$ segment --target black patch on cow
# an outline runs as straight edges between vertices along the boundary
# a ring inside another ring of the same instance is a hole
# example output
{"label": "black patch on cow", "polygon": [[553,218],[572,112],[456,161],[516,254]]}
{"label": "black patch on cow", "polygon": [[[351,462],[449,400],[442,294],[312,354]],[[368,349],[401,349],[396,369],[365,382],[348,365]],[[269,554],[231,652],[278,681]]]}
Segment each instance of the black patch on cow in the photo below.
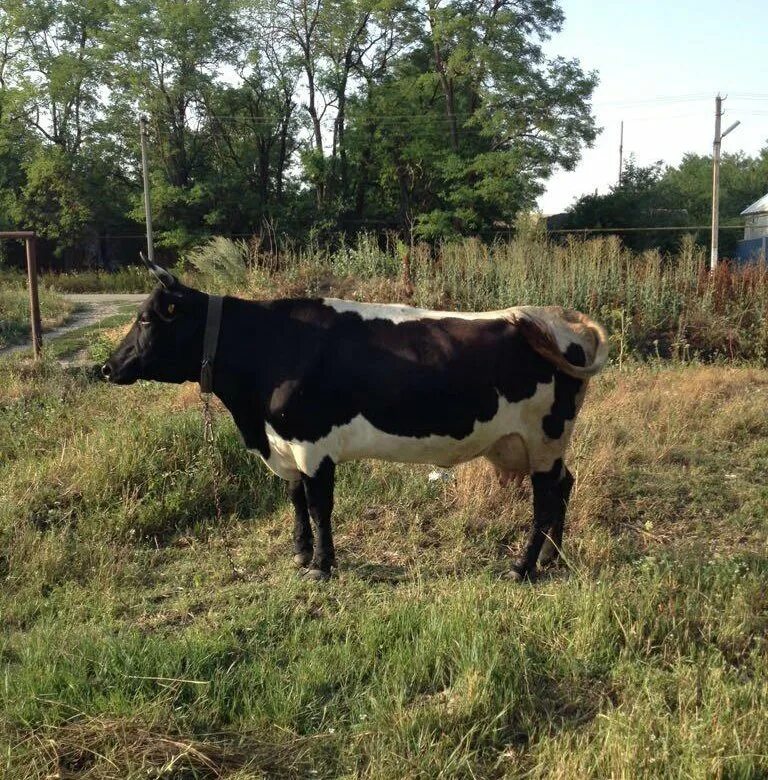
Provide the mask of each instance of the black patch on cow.
{"label": "black patch on cow", "polygon": [[237,425],[245,445],[248,449],[255,450],[266,460],[270,457],[270,446],[266,434],[265,421],[261,402],[255,390],[239,380],[237,376],[228,371],[219,370],[214,375],[214,387],[215,391],[232,415]]}
{"label": "black patch on cow", "polygon": [[315,546],[311,567],[327,573],[335,563],[335,553],[331,525],[331,518],[334,500],[335,466],[331,458],[326,456],[319,465],[315,474],[311,476],[305,475],[302,479],[304,486],[309,514],[315,527]]}
{"label": "black patch on cow", "polygon": [[477,421],[490,421],[498,411],[498,394],[515,403],[533,396],[539,383],[552,382],[553,367],[532,349],[511,323],[501,320],[428,319],[395,323],[382,319],[365,320],[354,312],[340,313],[318,301],[281,301],[271,308],[275,320],[267,324],[268,333],[257,339],[268,354],[257,357],[270,381],[265,388],[266,418],[282,438],[315,441],[361,414],[378,429],[390,434],[411,437],[442,435],[460,439],[471,434]]}
{"label": "black patch on cow", "polygon": [[310,518],[304,481],[300,479],[290,485],[289,494],[295,512],[294,533],[294,554],[307,562],[311,559],[314,543],[313,535],[310,522]]}
{"label": "black patch on cow", "polygon": [[572,342],[569,345],[564,354],[566,360],[573,365],[580,367],[584,367],[586,364],[586,355],[581,345]]}
{"label": "black patch on cow", "polygon": [[544,487],[556,485],[560,481],[563,470],[563,460],[559,458],[554,461],[550,470],[545,472],[534,472],[531,476],[531,481],[534,486],[540,486]]}
{"label": "black patch on cow", "polygon": [[[563,434],[566,421],[574,419],[576,414],[576,396],[581,388],[582,382],[578,379],[569,376],[560,371],[555,371],[555,385],[554,400],[549,414],[543,418],[542,425],[544,432],[549,439],[558,440]],[[564,354],[568,361],[577,366],[586,366],[586,357],[583,349],[579,344],[571,343]]]}

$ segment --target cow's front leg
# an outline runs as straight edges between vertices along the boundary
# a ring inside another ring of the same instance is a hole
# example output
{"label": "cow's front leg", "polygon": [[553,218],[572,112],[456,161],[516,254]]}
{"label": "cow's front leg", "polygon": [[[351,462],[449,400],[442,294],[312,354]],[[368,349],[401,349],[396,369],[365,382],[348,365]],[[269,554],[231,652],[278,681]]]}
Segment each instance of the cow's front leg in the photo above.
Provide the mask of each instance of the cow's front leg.
{"label": "cow's front leg", "polygon": [[300,479],[289,482],[289,494],[295,512],[294,529],[294,550],[293,563],[299,567],[305,567],[311,562],[313,555],[313,536],[310,521],[304,482]]}
{"label": "cow's front leg", "polygon": [[518,580],[535,578],[537,561],[548,529],[562,529],[570,487],[564,491],[564,485],[567,481],[566,475],[570,476],[563,466],[562,460],[558,459],[549,472],[534,472],[531,476],[533,491],[533,524],[526,547],[522,556],[512,569],[511,576]]}
{"label": "cow's front leg", "polygon": [[309,513],[315,528],[315,537],[314,554],[305,576],[315,580],[327,579],[330,575],[332,567],[336,565],[331,526],[331,516],[333,508],[333,500],[335,465],[331,459],[327,457],[322,461],[314,476],[302,476]]}

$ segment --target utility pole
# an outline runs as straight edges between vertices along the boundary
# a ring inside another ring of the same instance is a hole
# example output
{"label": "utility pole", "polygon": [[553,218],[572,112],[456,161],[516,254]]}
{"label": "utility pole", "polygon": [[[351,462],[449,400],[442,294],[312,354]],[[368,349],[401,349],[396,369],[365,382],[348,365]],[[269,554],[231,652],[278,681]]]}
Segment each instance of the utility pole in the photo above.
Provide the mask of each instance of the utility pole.
{"label": "utility pole", "polygon": [[149,179],[147,147],[148,128],[147,127],[147,117],[143,115],[139,119],[143,180],[147,242],[147,254],[149,262],[154,265],[154,257],[153,234],[151,205]]}
{"label": "utility pole", "polygon": [[719,181],[720,165],[721,143],[723,138],[740,124],[738,120],[728,127],[725,131],[721,132],[722,105],[723,99],[718,92],[716,98],[715,131],[713,146],[713,184],[712,207],[712,225],[711,248],[710,270],[713,271],[717,269],[719,254]]}
{"label": "utility pole", "polygon": [[620,135],[619,158],[619,165],[618,182],[618,186],[621,186],[622,181],[623,163],[623,146],[624,124],[622,119],[620,126]]}

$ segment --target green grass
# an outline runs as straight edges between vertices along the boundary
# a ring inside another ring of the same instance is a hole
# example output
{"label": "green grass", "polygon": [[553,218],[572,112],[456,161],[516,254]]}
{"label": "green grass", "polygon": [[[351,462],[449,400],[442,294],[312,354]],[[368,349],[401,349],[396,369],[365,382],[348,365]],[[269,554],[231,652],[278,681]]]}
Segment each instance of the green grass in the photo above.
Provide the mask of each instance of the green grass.
{"label": "green grass", "polygon": [[134,293],[151,292],[155,282],[143,266],[127,266],[113,272],[87,270],[68,273],[45,273],[42,278],[44,284],[54,290],[65,293]]}
{"label": "green grass", "polygon": [[108,316],[94,324],[74,329],[46,343],[46,352],[51,356],[60,360],[76,358],[81,356],[85,359],[103,363],[111,352],[114,346],[114,340],[111,334],[120,331],[126,325],[136,318],[136,305],[128,303],[117,306],[117,313]]}
{"label": "green grass", "polygon": [[[482,463],[460,468],[453,482],[429,483],[427,467],[361,463],[340,468],[335,525],[341,570],[325,587],[304,583],[289,568],[291,523],[284,487],[241,447],[229,417],[218,412],[214,453],[204,447],[196,389],[140,384],[124,389],[90,382],[86,372],[63,372],[50,360],[35,368],[19,360],[0,363],[0,607],[4,628],[0,648],[0,773],[10,778],[258,778],[262,777],[389,778],[613,777],[760,778],[768,774],[768,635],[767,558],[768,373],[753,368],[649,365],[610,369],[595,382],[578,425],[570,462],[577,477],[567,533],[567,563],[528,587],[501,578],[524,538],[530,499],[501,490]],[[219,483],[224,520],[215,525],[214,480]],[[245,576],[233,576],[229,556]]]}
{"label": "green grass", "polygon": [[[0,280],[0,349],[31,340],[29,304],[29,294],[21,284],[9,282],[6,277]],[[57,327],[66,321],[75,308],[73,304],[47,289],[41,287],[39,291],[41,318],[44,331]]]}

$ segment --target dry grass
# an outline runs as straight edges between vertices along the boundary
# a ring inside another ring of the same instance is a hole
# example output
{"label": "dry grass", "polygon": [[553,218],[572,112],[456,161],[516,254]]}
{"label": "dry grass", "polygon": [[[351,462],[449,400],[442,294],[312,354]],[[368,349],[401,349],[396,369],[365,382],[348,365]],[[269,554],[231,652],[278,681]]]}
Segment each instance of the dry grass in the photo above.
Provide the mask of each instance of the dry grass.
{"label": "dry grass", "polygon": [[[16,780],[122,780],[128,775],[140,774],[148,778],[194,778],[205,780],[269,777],[300,778],[306,768],[303,760],[307,750],[307,738],[282,734],[279,740],[269,741],[265,736],[246,732],[210,734],[194,739],[170,733],[159,724],[149,726],[136,716],[117,719],[100,716],[91,718],[76,714],[62,724],[51,725],[19,737],[11,749],[25,752],[33,756],[32,762]],[[170,689],[186,680],[160,680]]]}

